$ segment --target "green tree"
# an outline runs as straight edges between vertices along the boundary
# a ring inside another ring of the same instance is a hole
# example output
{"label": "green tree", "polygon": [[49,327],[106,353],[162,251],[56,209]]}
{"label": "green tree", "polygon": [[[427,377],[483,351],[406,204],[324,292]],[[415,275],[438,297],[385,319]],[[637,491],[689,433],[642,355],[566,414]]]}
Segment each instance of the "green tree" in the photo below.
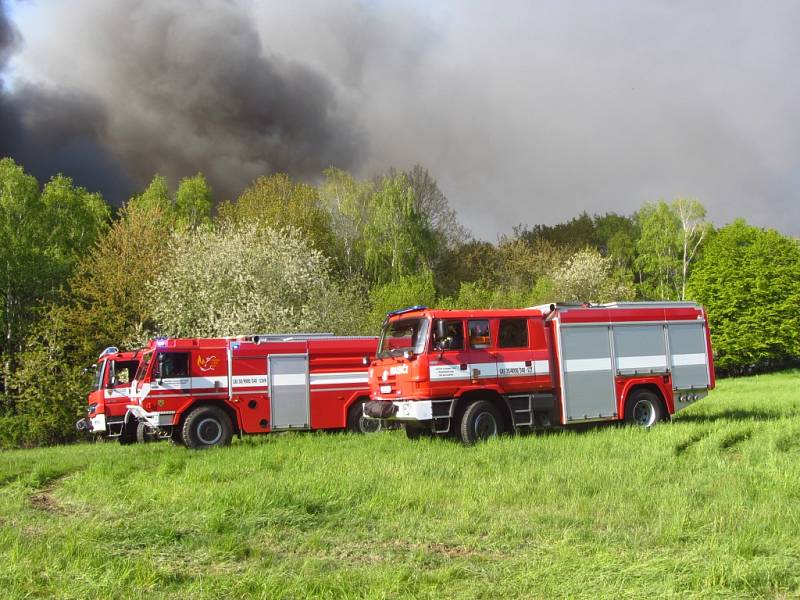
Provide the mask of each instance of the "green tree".
{"label": "green tree", "polygon": [[211,188],[201,172],[194,176],[183,178],[180,182],[175,194],[175,208],[178,224],[184,227],[195,228],[211,225],[211,211],[213,204],[213,196]]}
{"label": "green tree", "polygon": [[346,279],[356,278],[367,279],[365,255],[366,241],[364,237],[369,218],[370,201],[375,189],[373,182],[357,180],[346,171],[330,168],[324,172],[325,178],[319,189],[320,201],[329,213],[332,230],[335,236],[336,248],[333,254],[339,273]]}
{"label": "green tree", "polygon": [[797,240],[782,235],[774,230],[765,230],[747,225],[744,220],[737,220],[712,235],[689,278],[687,296],[707,307],[717,366],[722,369],[736,371],[754,367],[775,365],[800,355],[800,245]]}
{"label": "green tree", "polygon": [[637,246],[637,257],[634,263],[638,273],[640,293],[646,298],[657,299],[683,299],[692,263],[697,257],[702,243],[706,238],[712,226],[705,220],[705,208],[696,200],[678,199],[669,204],[664,201],[647,204],[637,213],[637,219],[641,233]]}
{"label": "green tree", "polygon": [[372,281],[380,283],[396,280],[403,276],[411,274],[424,267],[429,268],[430,260],[436,249],[436,239],[432,231],[426,227],[424,216],[417,210],[414,192],[405,175],[392,177],[383,177],[371,199],[368,216],[368,221],[364,231],[366,265]]}
{"label": "green tree", "polygon": [[70,328],[80,350],[79,356],[86,360],[93,356],[102,348],[111,345],[131,346],[142,343],[149,336],[153,324],[147,285],[163,271],[170,260],[168,244],[174,225],[173,215],[160,204],[149,205],[131,201],[121,209],[118,219],[87,255],[80,261],[70,282],[71,296],[68,301],[70,314],[64,318],[66,328]]}
{"label": "green tree", "polygon": [[370,302],[372,307],[365,329],[368,331],[377,332],[383,320],[388,312],[402,308],[419,305],[426,306],[434,306],[436,299],[436,291],[434,286],[433,275],[429,270],[421,273],[401,276],[397,279],[374,287],[370,293]]}
{"label": "green tree", "polygon": [[7,379],[15,369],[15,356],[22,348],[23,341],[46,305],[56,299],[61,287],[69,276],[78,260],[94,243],[98,236],[107,228],[110,212],[102,197],[74,185],[71,179],[60,175],[53,177],[39,194],[37,181],[28,175],[10,159],[3,159],[0,163],[0,226],[3,242],[0,246],[0,284],[3,294],[3,312],[4,338],[2,346],[4,361],[4,395],[8,405],[10,391]]}
{"label": "green tree", "polygon": [[311,245],[331,257],[335,251],[335,241],[331,230],[330,217],[327,211],[320,201],[317,189],[311,185],[293,182],[288,175],[279,173],[266,177],[260,177],[244,191],[235,203],[227,202],[222,204],[218,211],[218,222],[238,226],[253,224],[278,230],[287,227],[297,228],[302,231]]}
{"label": "green tree", "polygon": [[156,174],[142,194],[136,196],[129,201],[129,203],[143,210],[149,210],[157,208],[166,214],[172,213],[173,209],[173,203],[170,194],[166,177]]}

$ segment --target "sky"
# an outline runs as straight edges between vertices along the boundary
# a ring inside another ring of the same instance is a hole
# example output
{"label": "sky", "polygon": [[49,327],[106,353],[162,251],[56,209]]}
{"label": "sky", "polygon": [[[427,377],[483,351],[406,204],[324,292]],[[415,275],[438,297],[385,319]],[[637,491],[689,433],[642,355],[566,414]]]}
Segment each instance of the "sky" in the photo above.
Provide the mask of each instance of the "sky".
{"label": "sky", "polygon": [[478,237],[493,241],[519,224],[558,223],[585,212],[631,214],[645,202],[689,197],[701,201],[717,226],[742,216],[753,224],[800,237],[800,35],[800,3],[793,0],[749,1],[654,1],[420,2],[301,0],[256,1],[102,0],[0,0],[5,18],[0,17],[0,154],[13,156],[42,180],[60,170],[118,204],[160,172],[175,181],[202,170],[221,198],[234,198],[256,177],[281,170],[312,183],[331,165],[364,177],[421,164],[430,171],[464,224]]}

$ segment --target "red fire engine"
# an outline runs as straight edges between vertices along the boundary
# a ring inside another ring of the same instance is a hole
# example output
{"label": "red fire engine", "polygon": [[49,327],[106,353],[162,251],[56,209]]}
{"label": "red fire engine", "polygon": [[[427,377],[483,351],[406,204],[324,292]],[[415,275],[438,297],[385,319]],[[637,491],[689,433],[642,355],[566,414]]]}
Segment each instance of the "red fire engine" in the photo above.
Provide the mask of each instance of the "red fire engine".
{"label": "red fire engine", "polygon": [[228,445],[234,435],[294,430],[345,429],[357,432],[375,431],[381,423],[363,417],[363,406],[369,396],[366,362],[376,354],[377,338],[342,337],[312,334],[296,335],[256,335],[214,339],[155,339],[144,352],[132,388],[133,402],[129,405],[121,442],[133,442],[141,423],[159,435],[168,436],[192,448]]}
{"label": "red fire engine", "polygon": [[141,351],[121,352],[115,347],[108,347],[101,353],[96,364],[91,367],[95,369],[94,385],[87,399],[87,417],[78,421],[75,426],[78,430],[109,437],[118,437],[121,432],[130,401],[130,386],[139,363]]}
{"label": "red fire engine", "polygon": [[433,310],[418,306],[388,314],[384,325],[376,359],[369,368],[371,401],[364,406],[368,417],[404,422],[409,438],[427,434],[454,435],[466,443],[504,433],[599,421],[622,421],[648,427],[705,396],[715,383],[711,348],[705,309],[689,302],[643,302],[594,305],[551,305],[515,310]]}

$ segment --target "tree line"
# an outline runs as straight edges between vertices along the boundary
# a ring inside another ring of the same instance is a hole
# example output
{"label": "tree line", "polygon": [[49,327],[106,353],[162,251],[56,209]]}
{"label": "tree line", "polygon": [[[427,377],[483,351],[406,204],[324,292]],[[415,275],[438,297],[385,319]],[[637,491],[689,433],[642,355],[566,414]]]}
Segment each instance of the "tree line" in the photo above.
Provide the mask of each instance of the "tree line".
{"label": "tree line", "polygon": [[[648,202],[632,215],[583,213],[559,225],[521,224],[493,243],[474,238],[463,226],[433,177],[421,165],[407,171],[393,170],[363,181],[340,169],[328,169],[313,186],[280,173],[258,178],[235,200],[218,202],[202,173],[172,183],[159,175],[116,211],[101,197],[59,174],[42,185],[9,157],[0,162],[0,445],[36,445],[73,440],[73,424],[83,410],[90,381],[82,372],[105,346],[138,347],[154,336],[218,336],[252,332],[332,331],[339,334],[376,334],[386,311],[414,304],[452,308],[524,307],[555,301],[602,302],[616,300],[695,300],[707,306],[719,370],[737,372],[786,364],[800,357],[800,246],[798,240],[739,221],[714,230],[701,203],[694,199]],[[530,205],[531,220],[536,220],[536,206]]]}

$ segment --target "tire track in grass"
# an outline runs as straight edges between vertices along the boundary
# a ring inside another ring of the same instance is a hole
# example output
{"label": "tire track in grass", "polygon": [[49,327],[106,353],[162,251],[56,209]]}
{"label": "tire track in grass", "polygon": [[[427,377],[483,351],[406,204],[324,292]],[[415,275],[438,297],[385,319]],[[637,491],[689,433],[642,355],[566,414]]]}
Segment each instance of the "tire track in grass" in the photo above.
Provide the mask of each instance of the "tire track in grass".
{"label": "tire track in grass", "polygon": [[706,430],[691,435],[683,441],[674,446],[674,453],[676,456],[680,456],[691,449],[704,439],[708,437],[711,433],[711,430]]}
{"label": "tire track in grass", "polygon": [[730,432],[722,436],[718,445],[721,452],[735,452],[738,450],[738,446],[751,438],[754,432],[752,428],[748,428],[743,430]]}
{"label": "tire track in grass", "polygon": [[57,488],[61,480],[81,471],[85,468],[83,467],[59,471],[44,471],[38,470],[31,474],[31,482],[34,488],[32,492],[28,494],[28,503],[33,508],[54,515],[64,515],[73,514],[75,511],[67,509],[54,497],[53,493]]}

